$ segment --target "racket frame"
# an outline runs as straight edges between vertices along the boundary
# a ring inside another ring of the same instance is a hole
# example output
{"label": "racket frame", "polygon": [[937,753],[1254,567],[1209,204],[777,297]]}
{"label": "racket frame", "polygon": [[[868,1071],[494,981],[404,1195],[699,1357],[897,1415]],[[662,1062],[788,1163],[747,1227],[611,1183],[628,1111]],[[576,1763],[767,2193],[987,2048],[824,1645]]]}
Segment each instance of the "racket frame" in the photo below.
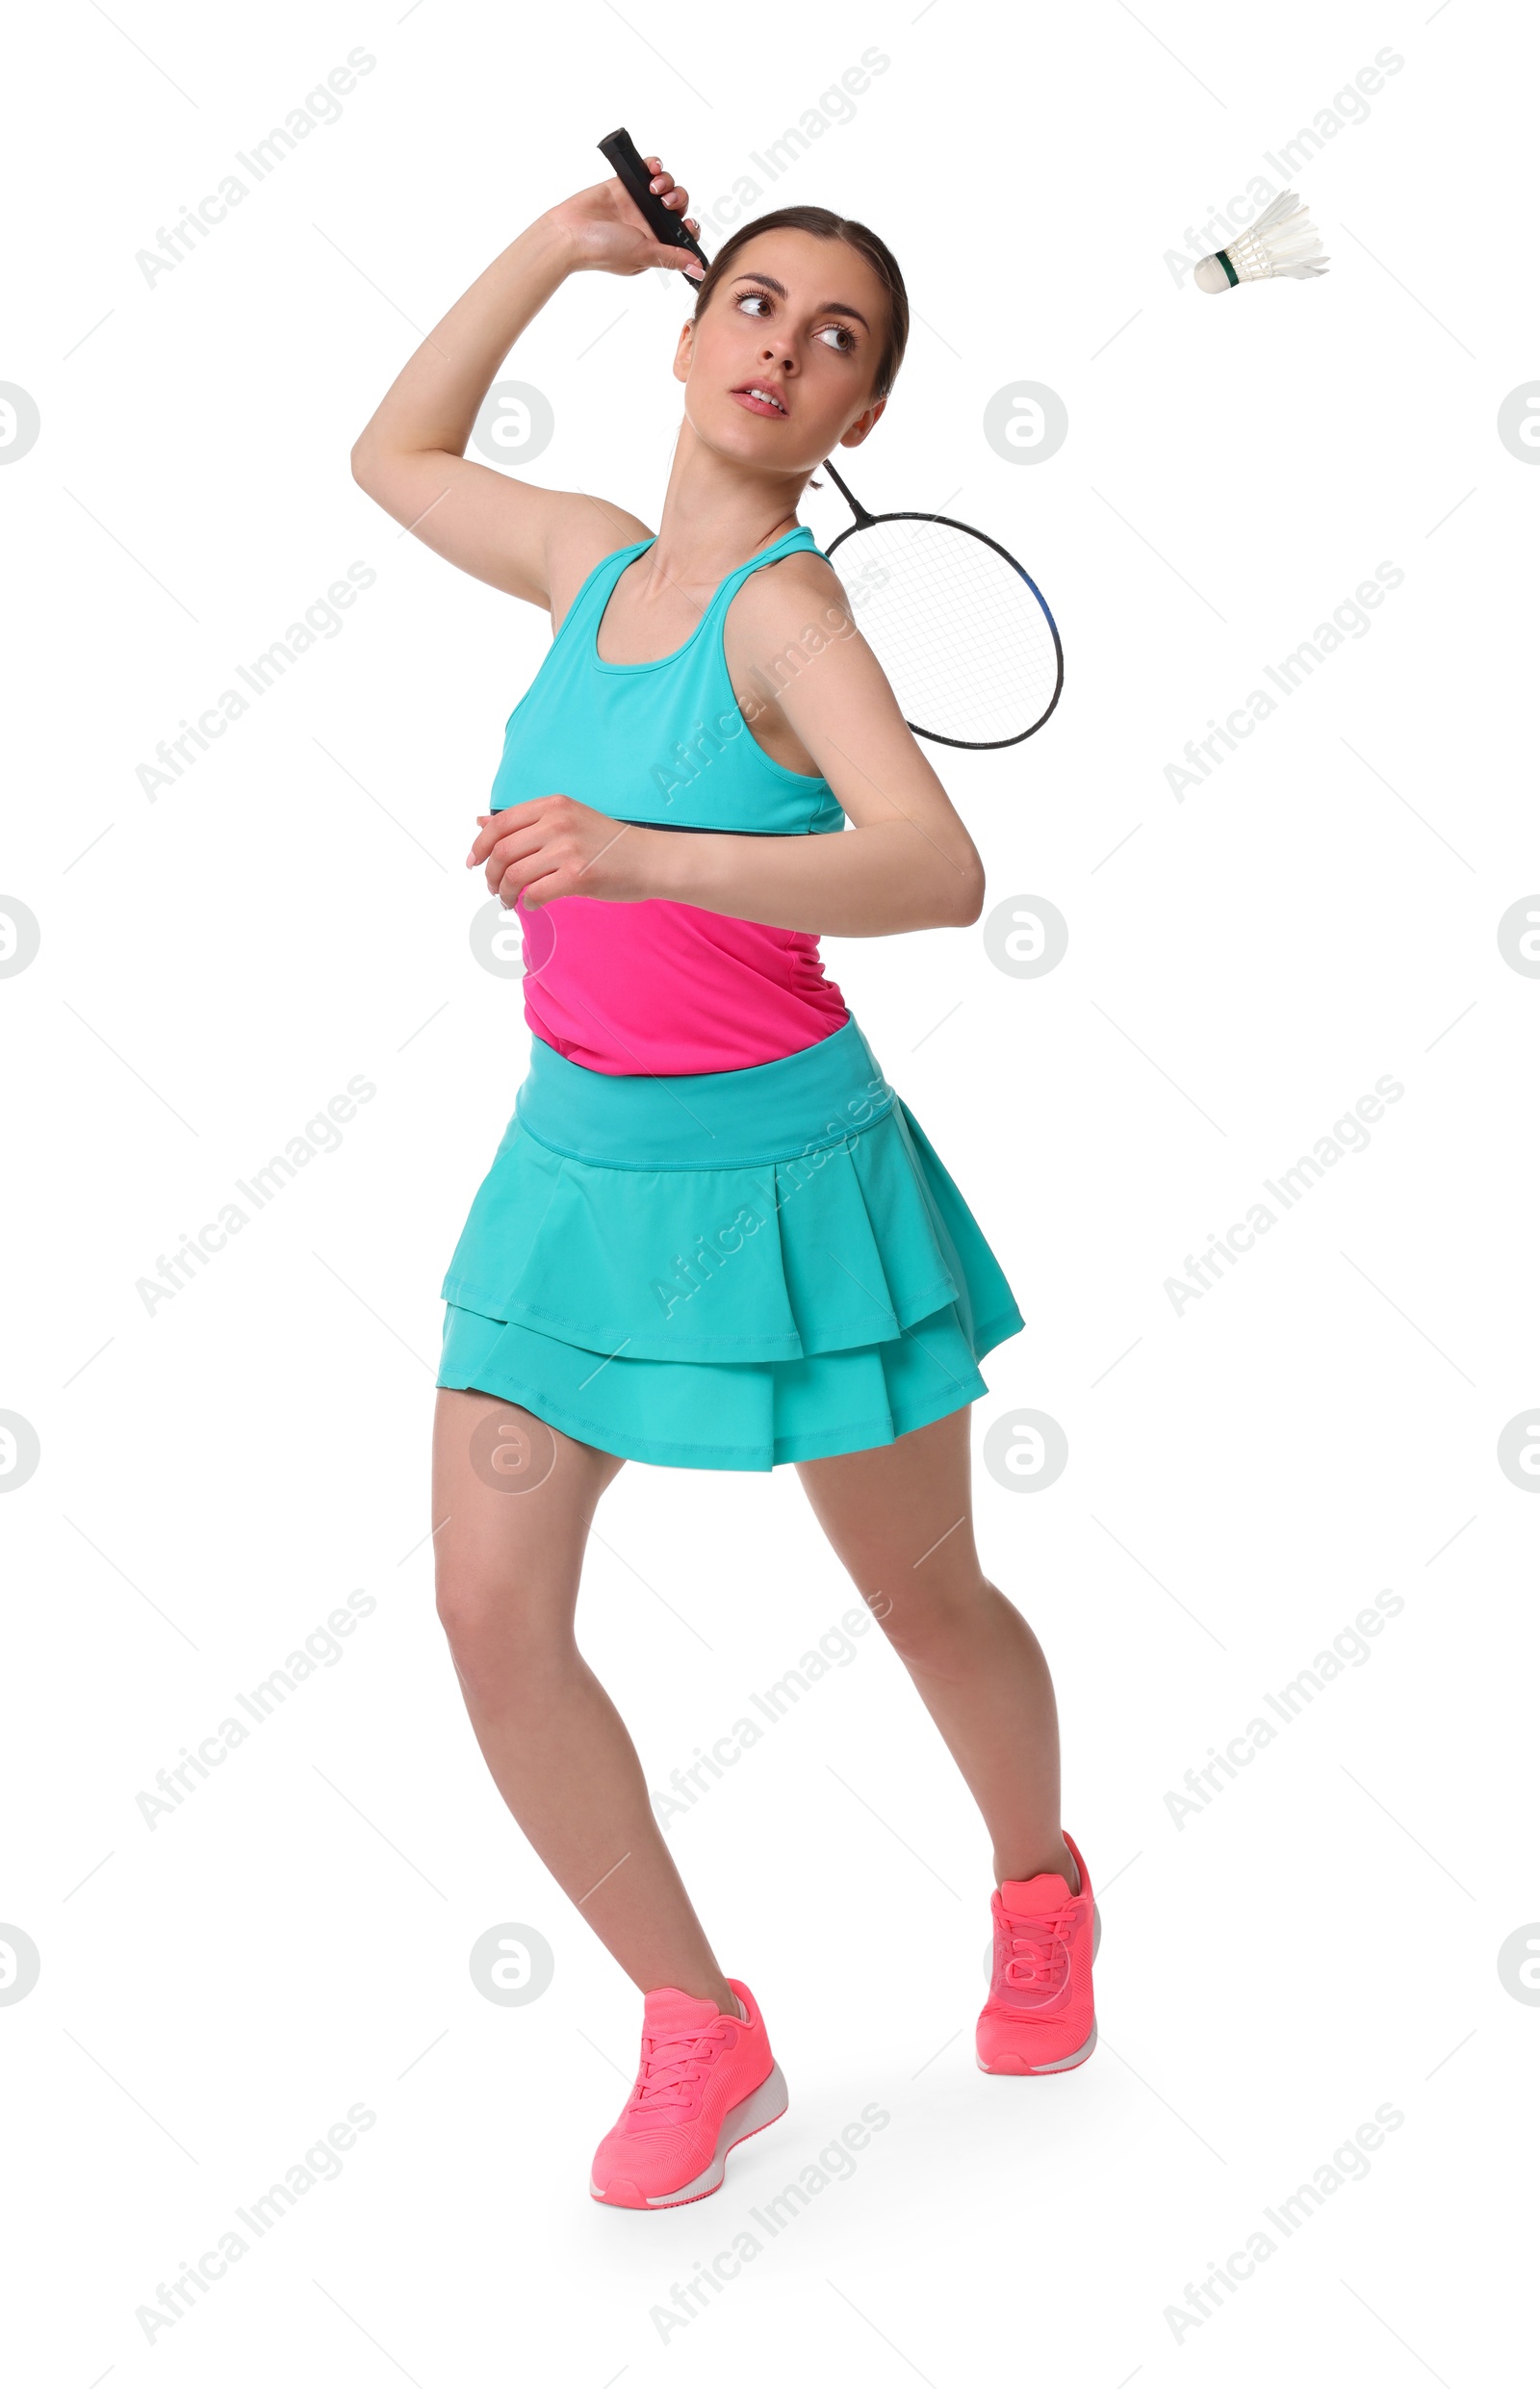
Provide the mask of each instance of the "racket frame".
{"label": "racket frame", "polygon": [[1064,683],[1064,651],[1054,615],[1037,583],[1019,563],[998,541],[975,527],[944,516],[911,509],[875,515],[864,506],[827,459],[823,466],[857,519],[834,538],[824,552],[831,561],[835,552],[848,538],[884,523],[911,521],[938,525],[955,529],[985,544],[1013,568],[1031,590],[1049,627],[1056,657],[1055,688],[1044,711],[1028,729],[1004,739],[971,740],[949,737],[905,718],[911,732],[930,741],[974,752],[1010,747],[1034,734],[1050,719],[1060,700]]}

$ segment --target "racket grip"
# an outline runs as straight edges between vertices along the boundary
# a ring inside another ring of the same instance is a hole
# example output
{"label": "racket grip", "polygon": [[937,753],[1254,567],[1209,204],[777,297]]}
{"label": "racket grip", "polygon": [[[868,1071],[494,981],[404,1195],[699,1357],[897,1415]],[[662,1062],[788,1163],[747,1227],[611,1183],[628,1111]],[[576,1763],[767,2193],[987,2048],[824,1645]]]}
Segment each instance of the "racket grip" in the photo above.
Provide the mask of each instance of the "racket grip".
{"label": "racket grip", "polygon": [[705,269],[709,263],[703,249],[687,230],[680,214],[665,207],[651,188],[651,172],[624,126],[604,137],[597,145],[638,208],[652,232],[660,243],[688,249]]}

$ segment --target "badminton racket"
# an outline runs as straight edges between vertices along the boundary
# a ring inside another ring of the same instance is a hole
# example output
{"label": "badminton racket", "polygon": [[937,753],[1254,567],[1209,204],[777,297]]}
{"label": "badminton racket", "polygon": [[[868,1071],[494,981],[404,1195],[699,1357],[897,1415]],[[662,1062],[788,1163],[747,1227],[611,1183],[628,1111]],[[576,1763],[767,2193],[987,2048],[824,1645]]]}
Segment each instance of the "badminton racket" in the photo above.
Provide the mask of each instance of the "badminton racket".
{"label": "badminton racket", "polygon": [[[1063,688],[1064,650],[1051,610],[1037,584],[1016,558],[988,533],[947,516],[912,510],[872,514],[827,460],[823,467],[856,518],[825,551],[849,550],[841,569],[858,624],[886,674],[911,731],[935,743],[978,750],[1013,745],[1035,733],[1052,715]],[[650,170],[623,127],[598,143],[658,240],[690,250],[704,268],[709,261],[683,224],[650,190]]]}

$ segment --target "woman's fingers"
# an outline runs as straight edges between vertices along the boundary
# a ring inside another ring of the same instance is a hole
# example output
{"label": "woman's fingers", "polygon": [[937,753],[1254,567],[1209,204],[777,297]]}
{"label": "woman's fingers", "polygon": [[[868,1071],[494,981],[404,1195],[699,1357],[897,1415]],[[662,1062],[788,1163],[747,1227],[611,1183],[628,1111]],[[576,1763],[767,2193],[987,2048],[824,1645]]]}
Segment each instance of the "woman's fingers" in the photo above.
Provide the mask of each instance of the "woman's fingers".
{"label": "woman's fingers", "polygon": [[[653,169],[650,188],[667,209],[681,218],[684,228],[698,240],[700,229],[699,220],[685,213],[688,203],[687,190],[676,183],[657,159],[650,158],[644,162]],[[702,278],[698,261],[688,258],[688,253],[677,249],[662,253],[654,259],[685,273],[687,278],[697,284]]]}
{"label": "woman's fingers", "polygon": [[527,799],[476,817],[478,828],[471,853],[484,857],[500,838],[525,829],[537,821],[544,805],[550,802],[549,798]]}
{"label": "woman's fingers", "polygon": [[662,167],[659,159],[650,157],[644,161],[651,170],[652,178],[650,187],[654,194],[662,199],[663,204],[675,212],[682,213],[688,203],[687,190],[677,184],[672,176]]}

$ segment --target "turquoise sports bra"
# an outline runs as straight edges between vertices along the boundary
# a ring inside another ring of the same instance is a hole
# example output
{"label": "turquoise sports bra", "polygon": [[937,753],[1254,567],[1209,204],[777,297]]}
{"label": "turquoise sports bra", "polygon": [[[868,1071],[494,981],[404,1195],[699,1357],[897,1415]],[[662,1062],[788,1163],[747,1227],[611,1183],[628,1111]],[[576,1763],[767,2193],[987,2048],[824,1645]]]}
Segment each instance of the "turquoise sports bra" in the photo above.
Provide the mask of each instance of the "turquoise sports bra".
{"label": "turquoise sports bra", "polygon": [[[838,831],[845,815],[827,779],[792,771],[772,759],[755,740],[734,696],[722,644],[726,611],[734,592],[753,572],[798,550],[818,551],[810,530],[801,525],[725,577],[690,637],[668,656],[634,664],[606,663],[597,653],[600,621],[621,572],[654,542],[650,538],[622,548],[597,564],[579,588],[530,686],[510,716],[491,798],[492,811],[546,794],[562,793],[615,819],[686,829],[791,835]],[[795,642],[777,658],[783,682],[801,660]]]}

